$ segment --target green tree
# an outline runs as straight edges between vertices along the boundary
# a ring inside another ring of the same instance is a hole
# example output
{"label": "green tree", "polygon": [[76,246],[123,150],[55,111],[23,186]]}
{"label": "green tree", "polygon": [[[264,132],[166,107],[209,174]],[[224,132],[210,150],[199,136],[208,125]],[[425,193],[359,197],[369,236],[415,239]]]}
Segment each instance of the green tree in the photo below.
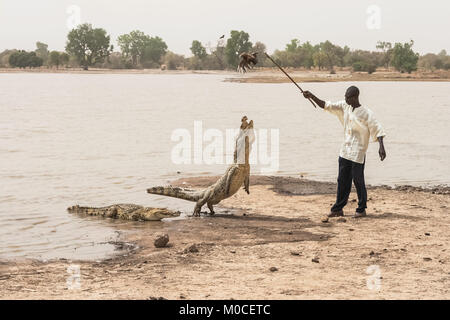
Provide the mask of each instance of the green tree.
{"label": "green tree", "polygon": [[285,51],[287,50],[280,51],[282,50],[275,50],[272,56],[276,63],[283,67],[287,67],[290,66],[289,63],[288,52]]}
{"label": "green tree", "polygon": [[43,63],[46,64],[48,59],[49,52],[48,49],[48,45],[44,43],[38,42],[36,44],[37,49],[35,51],[37,56],[43,59]]}
{"label": "green tree", "polygon": [[207,64],[206,69],[215,70],[213,69],[221,70],[225,69],[225,47],[219,44],[221,43],[219,41],[217,45],[215,48],[209,47],[209,49],[211,53],[206,59]]}
{"label": "green tree", "polygon": [[203,46],[201,42],[197,40],[193,40],[192,44],[190,49],[193,55],[198,58],[202,60],[203,59],[207,56],[206,48]]}
{"label": "green tree", "polygon": [[392,54],[391,63],[398,71],[411,73],[413,71],[417,70],[417,65],[419,57],[419,54],[414,52],[412,49],[414,43],[412,40],[408,43],[404,43],[403,45],[400,43],[396,43],[393,49]]}
{"label": "green tree", "polygon": [[448,62],[450,62],[448,58],[448,56],[446,50],[443,49],[437,56],[438,58],[436,62],[435,63],[435,68],[438,69],[444,69],[448,70]]}
{"label": "green tree", "polygon": [[314,46],[313,46],[308,42],[306,42],[300,47],[303,53],[303,57],[302,66],[309,69],[314,65],[314,61],[313,56],[315,51],[314,50]]}
{"label": "green tree", "polygon": [[319,44],[319,49],[322,54],[321,57],[323,57],[325,61],[324,60],[325,65],[328,65],[329,70],[332,71],[334,70],[334,66],[338,64],[338,63],[343,57],[343,49],[333,44],[329,41],[328,40]]}
{"label": "green tree", "polygon": [[320,71],[326,64],[326,60],[327,58],[325,54],[325,53],[319,50],[316,50],[313,55],[313,57],[314,65],[319,68]]}
{"label": "green tree", "polygon": [[60,65],[67,66],[69,62],[70,58],[70,57],[67,53],[63,52],[62,51],[59,55],[59,61]]}
{"label": "green tree", "polygon": [[169,70],[173,70],[180,69],[184,67],[185,59],[183,55],[179,55],[174,53],[170,51],[168,51],[165,55],[163,61],[164,59],[164,64],[166,65]]}
{"label": "green tree", "polygon": [[134,30],[127,34],[122,35],[118,37],[118,44],[121,49],[122,55],[127,59],[131,59],[132,66],[136,66],[141,63],[141,60],[144,55],[144,51],[150,40],[150,36],[138,30]]}
{"label": "green tree", "polygon": [[207,68],[206,64],[202,58],[202,60],[199,58],[195,56],[193,56],[185,60],[187,61],[186,65],[187,69],[192,70],[203,70]]}
{"label": "green tree", "polygon": [[8,62],[11,67],[16,68],[14,67],[24,68],[26,65],[25,58],[24,60],[24,55],[25,51],[21,50],[14,52],[10,55],[9,56],[9,60]]}
{"label": "green tree", "polygon": [[276,61],[283,66],[290,67],[298,67],[302,66],[305,58],[305,54],[304,50],[300,47],[300,41],[297,39],[292,39],[290,43],[286,44],[284,51],[276,50],[274,54]]}
{"label": "green tree", "polygon": [[379,52],[373,52],[362,50],[357,50],[350,52],[346,53],[344,60],[344,65],[351,66],[353,69],[353,71],[365,71],[369,73],[376,71],[377,66],[382,66],[383,64],[382,62],[384,54]]}
{"label": "green tree", "polygon": [[365,71],[371,74],[376,71],[376,65],[370,62],[362,61],[357,61],[352,64],[353,71]]}
{"label": "green tree", "polygon": [[446,57],[447,55],[447,51],[444,49],[443,49],[439,52],[438,56],[442,57]]}
{"label": "green tree", "polygon": [[239,55],[244,52],[248,52],[252,48],[252,44],[249,40],[249,34],[243,31],[232,30],[230,33],[230,37],[227,42],[225,49],[225,54],[227,62],[229,67],[234,68],[238,65],[239,61]]}
{"label": "green tree", "polygon": [[386,42],[378,41],[376,47],[378,49],[382,50],[384,55],[383,63],[386,68],[389,68],[389,63],[391,58],[392,52],[392,45],[390,42]]}
{"label": "green tree", "polygon": [[99,28],[93,29],[91,24],[80,24],[76,29],[71,30],[68,35],[68,40],[66,46],[66,52],[75,57],[80,65],[86,70],[94,64],[103,62],[109,55],[112,52],[113,48],[110,44],[110,36],[106,34],[106,30]]}
{"label": "green tree", "polygon": [[157,37],[151,37],[145,46],[143,55],[142,60],[142,62],[148,62],[160,65],[161,59],[166,53],[168,48],[167,45],[160,37],[156,36]]}
{"label": "green tree", "polygon": [[424,55],[419,58],[418,65],[419,67],[424,68],[431,71],[432,70],[440,69],[449,70],[450,68],[450,56],[448,55],[447,54],[446,50],[440,50],[442,51],[438,54],[429,53]]}
{"label": "green tree", "polygon": [[257,57],[259,66],[265,66],[270,63],[270,66],[272,66],[272,64],[267,58],[265,54],[266,50],[266,45],[263,43],[259,41],[257,41],[253,46],[251,50],[252,52],[256,52],[258,53]]}
{"label": "green tree", "polygon": [[286,45],[286,49],[284,49],[288,52],[294,53],[299,47],[300,41],[297,39],[292,39],[290,43]]}
{"label": "green tree", "polygon": [[28,55],[28,66],[31,68],[37,67],[41,67],[43,64],[43,59],[37,56],[35,52],[29,52]]}
{"label": "green tree", "polygon": [[4,51],[0,53],[0,67],[6,67],[10,66],[9,61],[10,56],[15,52],[17,52],[17,50],[4,50]]}
{"label": "green tree", "polygon": [[13,67],[25,68],[28,67],[32,68],[34,67],[38,67],[42,66],[43,62],[43,59],[37,56],[35,52],[27,52],[23,50],[22,50],[12,53],[9,57],[9,64]]}
{"label": "green tree", "polygon": [[438,69],[439,65],[441,65],[441,63],[438,55],[432,53],[428,53],[420,57],[418,62],[418,66],[425,69],[432,71],[433,70]]}
{"label": "green tree", "polygon": [[284,66],[289,67],[296,67],[294,68],[302,67],[310,69],[314,64],[321,69],[326,65],[326,60],[327,58],[320,45],[313,46],[310,42],[305,42],[302,45],[298,39],[294,39],[289,43],[287,44],[284,51],[276,50],[274,56],[277,62]]}
{"label": "green tree", "polygon": [[57,51],[51,51],[49,57],[49,65],[52,66],[56,66],[56,68],[58,68],[60,64],[60,53]]}
{"label": "green tree", "polygon": [[102,65],[103,68],[114,69],[119,69],[132,68],[131,62],[130,60],[126,60],[120,52],[112,52],[108,58]]}

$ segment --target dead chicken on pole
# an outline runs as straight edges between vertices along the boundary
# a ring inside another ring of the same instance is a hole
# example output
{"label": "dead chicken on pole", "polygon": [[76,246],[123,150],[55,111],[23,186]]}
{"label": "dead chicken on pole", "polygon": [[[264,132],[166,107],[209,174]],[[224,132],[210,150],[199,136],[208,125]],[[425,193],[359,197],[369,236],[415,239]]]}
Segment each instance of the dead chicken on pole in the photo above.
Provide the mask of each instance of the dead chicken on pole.
{"label": "dead chicken on pole", "polygon": [[240,61],[238,66],[237,71],[245,73],[247,69],[251,69],[258,63],[257,56],[257,52],[248,53],[244,52],[240,54]]}

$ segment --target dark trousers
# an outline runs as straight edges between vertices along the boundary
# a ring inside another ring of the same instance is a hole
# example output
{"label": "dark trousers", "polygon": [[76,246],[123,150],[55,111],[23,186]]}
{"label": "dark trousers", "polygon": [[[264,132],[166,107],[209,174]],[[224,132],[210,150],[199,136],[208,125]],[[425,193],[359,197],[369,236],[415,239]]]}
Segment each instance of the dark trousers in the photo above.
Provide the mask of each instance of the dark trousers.
{"label": "dark trousers", "polygon": [[364,172],[365,160],[363,164],[358,163],[339,157],[339,167],[338,182],[337,195],[336,202],[331,209],[331,211],[340,211],[347,204],[351,189],[352,183],[352,179],[355,186],[357,192],[358,198],[358,208],[355,210],[358,212],[363,212],[367,206],[366,207],[367,199],[367,193],[365,185]]}

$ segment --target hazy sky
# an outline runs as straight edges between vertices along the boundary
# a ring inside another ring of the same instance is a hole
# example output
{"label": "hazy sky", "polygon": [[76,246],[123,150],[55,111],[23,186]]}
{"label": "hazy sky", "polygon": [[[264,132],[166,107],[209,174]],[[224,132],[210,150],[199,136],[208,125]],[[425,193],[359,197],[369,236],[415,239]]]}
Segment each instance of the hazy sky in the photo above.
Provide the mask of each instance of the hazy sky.
{"label": "hazy sky", "polygon": [[450,1],[446,0],[410,1],[406,0],[317,0],[313,1],[265,0],[229,0],[223,1],[207,0],[37,0],[0,0],[0,50],[15,48],[30,50],[35,48],[35,42],[40,41],[48,44],[50,50],[64,50],[68,30],[67,23],[73,21],[74,13],[67,13],[68,8],[72,5],[79,7],[81,20],[103,28],[110,34],[115,50],[119,49],[116,42],[118,35],[138,29],[152,36],[156,35],[163,38],[171,51],[182,54],[190,55],[189,47],[194,39],[215,44],[219,36],[223,34],[229,35],[229,30],[243,30],[249,33],[251,42],[260,41],[266,44],[269,52],[278,49],[283,49],[290,39],[297,38],[302,42],[308,40],[314,43],[329,40],[342,46],[347,45],[352,48],[375,50],[375,45],[378,40],[395,42],[415,40],[415,49],[421,53],[436,52],[445,49],[450,53]]}

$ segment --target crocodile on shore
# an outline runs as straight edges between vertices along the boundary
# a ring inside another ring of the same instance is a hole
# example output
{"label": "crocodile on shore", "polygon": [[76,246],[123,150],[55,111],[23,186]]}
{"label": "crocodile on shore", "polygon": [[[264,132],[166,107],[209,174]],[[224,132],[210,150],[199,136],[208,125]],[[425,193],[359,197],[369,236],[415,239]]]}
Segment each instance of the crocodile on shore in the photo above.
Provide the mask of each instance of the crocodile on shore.
{"label": "crocodile on shore", "polygon": [[193,214],[195,216],[200,216],[201,208],[206,203],[212,215],[214,213],[213,205],[217,204],[222,200],[230,197],[236,193],[243,184],[245,190],[249,195],[249,181],[250,171],[249,156],[252,144],[255,139],[253,124],[253,120],[247,123],[248,117],[244,116],[241,121],[241,125],[234,152],[234,163],[229,166],[225,173],[217,182],[203,190],[199,191],[176,187],[168,186],[158,186],[147,189],[147,193],[173,197],[190,201],[196,202]]}
{"label": "crocodile on shore", "polygon": [[85,207],[77,205],[70,207],[67,209],[69,213],[84,214],[95,216],[109,217],[110,218],[128,220],[136,220],[151,221],[160,220],[164,218],[168,218],[177,217],[180,215],[180,211],[172,211],[165,208],[158,208],[144,207],[139,205],[129,204],[116,204],[111,206],[101,207]]}

